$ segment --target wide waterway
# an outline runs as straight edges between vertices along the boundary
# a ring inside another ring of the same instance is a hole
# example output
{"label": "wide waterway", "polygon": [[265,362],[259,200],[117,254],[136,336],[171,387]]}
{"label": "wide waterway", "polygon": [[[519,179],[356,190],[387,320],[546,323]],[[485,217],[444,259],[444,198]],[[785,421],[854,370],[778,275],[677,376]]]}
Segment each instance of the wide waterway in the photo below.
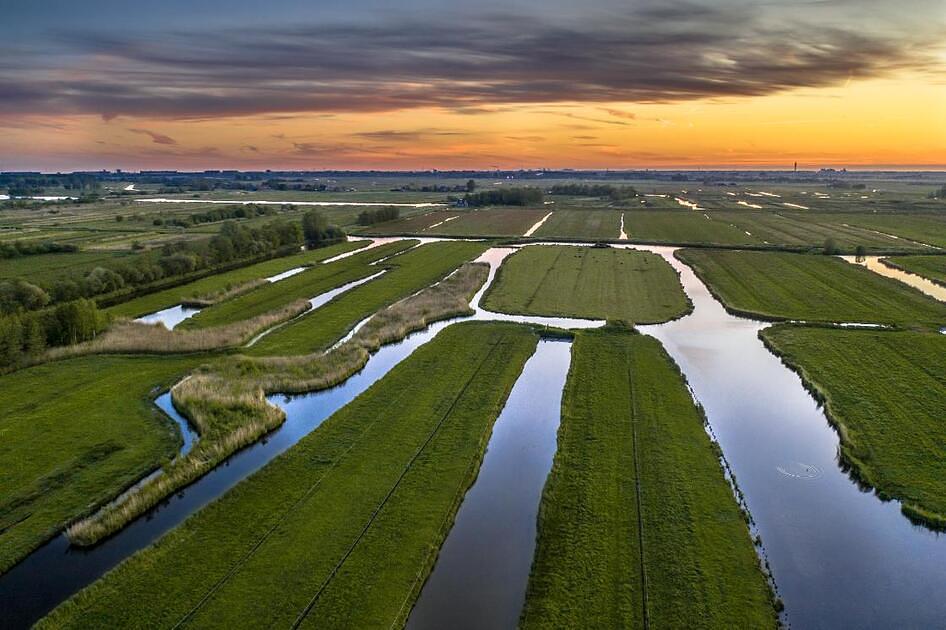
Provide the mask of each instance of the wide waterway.
{"label": "wide waterway", "polygon": [[[873,492],[861,489],[838,464],[838,436],[797,376],[764,348],[757,334],[767,324],[729,315],[691,270],[673,257],[671,248],[628,246],[661,254],[680,273],[681,281],[695,308],[692,314],[668,324],[641,327],[642,331],[660,340],[684,372],[747,502],[786,608],[786,621],[794,628],[943,627],[946,614],[946,538],[911,523],[900,513],[897,502],[881,502]],[[286,409],[288,420],[267,439],[243,451],[112,538],[89,550],[72,550],[63,536],[54,539],[0,578],[0,605],[6,627],[27,625],[124,558],[147,545],[305,436],[415,349],[455,320],[438,323],[374,354],[364,370],[336,388],[295,397],[271,396],[270,401]],[[511,610],[510,593],[490,590],[486,581],[476,585],[476,554],[453,552],[453,538],[471,540],[471,532],[490,537],[491,517],[484,517],[477,530],[474,505],[500,505],[483,489],[501,486],[491,476],[475,482],[458,515],[456,533],[452,530],[411,622],[418,623],[430,613],[475,606]],[[601,321],[497,315],[478,308],[485,286],[474,299],[476,318],[527,321],[565,327],[598,326]],[[501,261],[515,250],[496,248],[480,257],[491,265],[490,283]],[[463,588],[446,589],[434,585],[456,579],[469,580]],[[508,475],[512,467],[484,463],[481,476],[494,469]],[[510,613],[496,625],[514,627]],[[496,454],[509,436],[489,445]],[[523,506],[512,506],[498,518],[511,516]],[[442,593],[428,605],[427,589]],[[495,431],[504,431],[507,424],[498,420]]]}

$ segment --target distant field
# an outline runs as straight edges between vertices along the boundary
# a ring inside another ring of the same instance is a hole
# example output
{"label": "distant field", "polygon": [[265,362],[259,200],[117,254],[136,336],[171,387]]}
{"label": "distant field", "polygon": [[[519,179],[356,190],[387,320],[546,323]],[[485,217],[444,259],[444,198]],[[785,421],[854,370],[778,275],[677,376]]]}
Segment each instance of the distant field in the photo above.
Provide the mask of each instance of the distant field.
{"label": "distant field", "polygon": [[[462,264],[475,258],[488,247],[485,243],[461,241],[428,243],[384,262],[383,268],[390,268],[388,272],[376,279],[342,294],[327,304],[265,337],[245,352],[254,355],[296,355],[309,353],[326,348],[339,339],[360,321],[379,310],[440,280]],[[370,269],[380,270],[381,266]]]}
{"label": "distant field", "polygon": [[620,232],[621,210],[567,210],[557,209],[555,205],[548,208],[555,211],[552,215],[533,236],[544,238],[577,238],[595,240],[618,239]]}
{"label": "distant field", "polygon": [[675,271],[660,257],[652,253],[610,248],[606,249],[569,246],[528,246],[506,259],[496,280],[486,296],[485,306],[494,311],[524,314],[633,321],[639,323],[655,323],[669,320],[687,313],[690,307]]}
{"label": "distant field", "polygon": [[126,358],[98,356],[55,362],[0,376],[0,485],[0,573],[47,539],[58,533],[68,522],[116,496],[126,487],[176,453],[181,440],[176,428],[151,402],[161,387],[166,387],[201,361],[201,357],[177,358]]}
{"label": "distant field", "polygon": [[895,238],[872,232],[866,229],[846,224],[844,215],[820,215],[786,212],[740,212],[712,213],[715,219],[727,221],[766,243],[776,245],[803,246],[822,248],[827,238],[833,238],[837,246],[846,250],[852,251],[859,245],[874,249],[902,248],[910,245]]}
{"label": "distant field", "polygon": [[344,284],[370,276],[383,269],[369,264],[409,248],[417,242],[404,240],[390,243],[359,253],[329,264],[315,266],[279,282],[263,285],[249,292],[204,309],[181,324],[182,329],[208,328],[232,323],[274,311],[300,299],[310,299]]}
{"label": "distant field", "polygon": [[558,450],[540,510],[538,542],[521,628],[627,628],[643,627],[774,628],[776,614],[744,521],[685,383],[658,342],[645,336],[610,330],[579,332],[574,343],[572,364],[564,396]]}
{"label": "distant field", "polygon": [[409,234],[425,232],[429,228],[448,221],[454,221],[462,214],[458,211],[452,210],[429,210],[424,213],[409,217],[365,227],[359,231],[375,234]]}
{"label": "distant field", "polygon": [[81,251],[72,253],[53,253],[19,257],[0,261],[0,277],[5,279],[20,278],[34,283],[41,284],[51,283],[58,277],[89,270],[104,263],[118,260],[122,255],[111,252],[99,251],[100,252]]}
{"label": "distant field", "polygon": [[304,619],[306,627],[333,628],[401,627],[430,570],[458,506],[475,476],[494,421],[538,338],[527,328],[506,324],[478,323],[452,326],[417,351],[298,444],[148,548],[122,564],[59,608],[40,627],[83,627],[91,621],[105,627],[192,625],[286,627]]}
{"label": "distant field", "polygon": [[927,214],[895,215],[875,215],[864,213],[848,217],[849,223],[923,243],[946,248],[946,207],[943,207],[938,215]]}
{"label": "distant field", "polygon": [[543,208],[497,207],[466,211],[458,219],[450,221],[428,231],[432,235],[459,236],[521,236],[534,224],[551,211],[551,207]]}
{"label": "distant field", "polygon": [[215,292],[253,280],[272,276],[299,266],[314,264],[342,253],[366,246],[367,241],[353,241],[273,259],[211,276],[189,283],[147,295],[119,304],[108,309],[111,314],[124,317],[136,317],[179,304],[184,300]]}
{"label": "distant field", "polygon": [[712,218],[710,214],[699,211],[675,210],[671,211],[645,210],[643,211],[626,211],[625,216],[625,229],[630,240],[673,243],[706,243],[736,245],[761,244],[761,239],[745,234],[744,230],[735,227],[727,221]]}
{"label": "distant field", "polygon": [[898,281],[883,277],[862,267],[848,263],[838,258],[820,255],[773,252],[682,250],[677,253],[678,258],[689,265],[728,309],[739,314],[773,320],[784,319],[817,322],[852,322],[934,327],[946,325],[946,306]]}
{"label": "distant field", "polygon": [[894,267],[925,277],[935,282],[946,286],[946,256],[900,256],[887,259]]}
{"label": "distant field", "polygon": [[856,331],[830,330],[781,325],[762,330],[762,338],[801,373],[804,380],[826,400],[829,415],[839,426],[843,456],[859,476],[885,496],[904,501],[904,513],[921,520],[946,529],[946,424],[946,335],[935,333]]}

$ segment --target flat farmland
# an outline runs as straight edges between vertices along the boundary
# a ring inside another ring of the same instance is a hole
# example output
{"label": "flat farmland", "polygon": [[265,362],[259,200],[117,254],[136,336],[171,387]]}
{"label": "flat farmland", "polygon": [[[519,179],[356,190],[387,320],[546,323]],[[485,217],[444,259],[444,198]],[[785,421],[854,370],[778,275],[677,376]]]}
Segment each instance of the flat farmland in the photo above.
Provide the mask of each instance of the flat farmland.
{"label": "flat farmland", "polygon": [[613,240],[619,238],[622,210],[568,210],[556,209],[551,216],[533,236],[546,239],[563,238],[572,238],[594,240]]}
{"label": "flat farmland", "polygon": [[715,219],[726,221],[768,244],[822,248],[827,238],[834,239],[838,247],[852,252],[859,245],[863,245],[869,249],[898,249],[910,245],[904,241],[859,227],[846,224],[844,219],[836,216],[781,212],[743,212],[718,212],[711,214]]}
{"label": "flat farmland", "polygon": [[574,345],[572,364],[565,390],[558,452],[542,499],[537,546],[521,628],[743,627],[774,627],[776,617],[769,591],[745,523],[685,383],[656,339],[614,329],[578,332]]}
{"label": "flat farmland", "polygon": [[946,256],[899,256],[884,259],[885,263],[896,268],[927,278],[939,284],[946,286]]}
{"label": "flat farmland", "polygon": [[658,254],[613,248],[603,249],[560,245],[556,246],[528,246],[509,257],[501,267],[496,281],[486,295],[485,306],[491,310],[509,313],[634,321],[638,323],[657,323],[678,317],[689,311],[690,306],[674,270]]}
{"label": "flat farmland", "polygon": [[855,474],[885,497],[903,500],[902,511],[916,520],[942,528],[946,527],[946,427],[946,336],[937,333],[850,331],[780,325],[763,330],[761,334],[768,345],[794,368],[826,404],[829,416],[838,427],[843,459],[854,468]]}
{"label": "flat farmland", "polygon": [[732,225],[726,220],[714,219],[711,214],[700,211],[673,210],[667,211],[646,210],[642,211],[626,211],[625,216],[625,230],[631,240],[680,244],[690,243],[709,244],[744,245],[761,244],[761,240]]}
{"label": "flat farmland", "polygon": [[886,215],[862,213],[845,218],[851,224],[897,236],[903,239],[909,239],[920,243],[924,243],[946,249],[946,207],[937,214],[908,214]]}
{"label": "flat farmland", "polygon": [[292,448],[145,551],[139,553],[56,610],[40,627],[81,627],[93,620],[103,626],[243,625],[251,618],[255,625],[287,626],[304,621],[307,627],[348,628],[401,626],[431,567],[463,495],[475,477],[493,423],[538,338],[529,328],[508,324],[474,323],[451,326],[425,345]]}
{"label": "flat farmland", "polygon": [[439,227],[446,222],[455,220],[462,215],[460,211],[436,210],[409,217],[365,227],[361,230],[367,233],[383,235],[388,234],[412,234],[424,232],[435,226]]}
{"label": "flat farmland", "polygon": [[183,301],[222,291],[241,284],[262,278],[269,277],[300,266],[314,265],[334,256],[366,246],[368,242],[360,241],[353,241],[272,259],[230,271],[216,274],[199,280],[153,293],[124,302],[108,309],[111,314],[124,317],[136,317],[179,304]]}
{"label": "flat farmland", "polygon": [[486,237],[515,236],[521,236],[533,225],[551,211],[551,207],[543,208],[523,208],[515,207],[497,208],[493,207],[476,210],[466,211],[458,219],[449,221],[438,227],[427,231],[432,235],[455,236],[482,236]]}
{"label": "flat farmland", "polygon": [[138,358],[98,356],[59,361],[17,371],[0,377],[0,436],[0,558],[0,573],[47,539],[58,533],[67,523],[113,497],[176,453],[181,440],[176,427],[152,403],[158,392],[201,362],[201,357]]}
{"label": "flat farmland", "polygon": [[822,322],[872,323],[904,326],[937,327],[946,324],[946,306],[908,286],[832,256],[787,253],[689,249],[677,252],[677,257],[690,266],[728,310],[737,314],[771,320],[783,319]]}
{"label": "flat farmland", "polygon": [[[378,278],[344,293],[315,311],[289,323],[245,350],[249,354],[259,356],[300,355],[324,349],[342,337],[360,321],[376,312],[437,282],[464,263],[474,259],[486,249],[486,245],[478,242],[454,241],[429,243],[403,253],[385,262],[384,266],[390,270]],[[371,270],[381,270],[377,266]]]}

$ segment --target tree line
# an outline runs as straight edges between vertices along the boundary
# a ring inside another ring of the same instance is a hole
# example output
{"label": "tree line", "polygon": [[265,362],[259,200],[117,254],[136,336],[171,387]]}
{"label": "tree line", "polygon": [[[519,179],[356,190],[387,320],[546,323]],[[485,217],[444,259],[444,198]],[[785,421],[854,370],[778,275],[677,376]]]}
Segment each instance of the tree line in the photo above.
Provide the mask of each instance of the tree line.
{"label": "tree line", "polygon": [[519,188],[503,188],[492,190],[486,190],[468,194],[463,197],[463,204],[470,207],[478,207],[492,205],[525,206],[542,204],[544,199],[544,193],[541,188],[531,187],[523,187]]}
{"label": "tree line", "polygon": [[607,198],[615,201],[637,197],[638,193],[634,187],[630,186],[616,186],[607,184],[570,183],[572,184],[561,184],[553,185],[549,191],[551,195],[565,195]]}
{"label": "tree line", "polygon": [[384,208],[370,209],[363,211],[358,215],[357,224],[362,226],[366,226],[398,219],[400,215],[400,210],[396,207],[382,207]]}
{"label": "tree line", "polygon": [[0,316],[0,372],[19,366],[30,359],[40,356],[47,347],[73,344],[89,340],[105,328],[108,322],[107,316],[98,309],[94,301],[85,299],[81,299],[57,305],[52,308],[36,311],[17,313]]}
{"label": "tree line", "polygon": [[33,242],[27,242],[16,241],[8,243],[0,243],[0,259],[8,259],[26,256],[55,253],[72,253],[78,251],[78,247],[73,244],[67,244],[50,241],[41,242],[37,243]]}
{"label": "tree line", "polygon": [[187,228],[200,224],[217,222],[232,219],[244,219],[277,214],[277,209],[269,205],[247,204],[236,206],[226,206],[184,216],[174,216],[166,219],[156,218],[153,222],[155,226],[166,225]]}

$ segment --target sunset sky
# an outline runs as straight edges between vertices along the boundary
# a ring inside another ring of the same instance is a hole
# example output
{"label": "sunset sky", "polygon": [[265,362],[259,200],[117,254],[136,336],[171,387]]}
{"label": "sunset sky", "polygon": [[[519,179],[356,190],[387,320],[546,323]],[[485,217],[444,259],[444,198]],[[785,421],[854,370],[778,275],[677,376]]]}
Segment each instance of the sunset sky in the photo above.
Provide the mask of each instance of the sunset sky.
{"label": "sunset sky", "polygon": [[630,0],[520,0],[504,2],[277,0],[266,3],[227,0],[142,2],[13,0],[3,5],[4,35],[0,43],[0,170],[273,168],[304,169],[605,168],[790,167],[909,168],[946,168],[946,4],[941,0],[866,0],[779,2],[669,2]]}

